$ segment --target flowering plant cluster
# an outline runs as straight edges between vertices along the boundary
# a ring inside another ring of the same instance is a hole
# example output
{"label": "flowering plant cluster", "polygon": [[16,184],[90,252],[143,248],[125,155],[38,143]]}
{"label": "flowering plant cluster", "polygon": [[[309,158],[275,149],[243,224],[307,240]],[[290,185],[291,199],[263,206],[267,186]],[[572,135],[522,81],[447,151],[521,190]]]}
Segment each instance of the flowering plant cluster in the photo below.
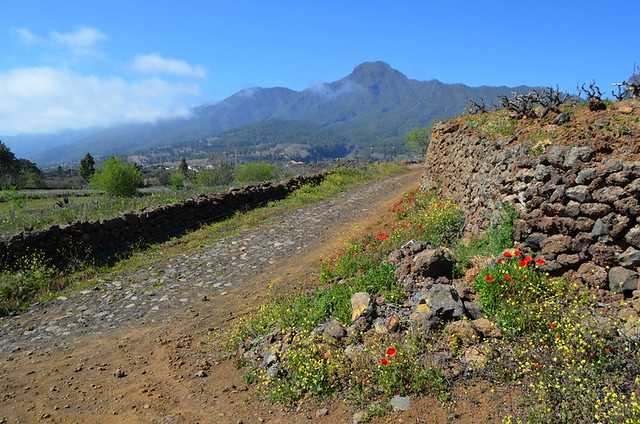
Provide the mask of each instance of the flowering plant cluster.
{"label": "flowering plant cluster", "polygon": [[478,275],[474,287],[480,294],[482,307],[490,317],[495,317],[500,325],[512,333],[520,333],[529,329],[534,323],[529,315],[530,305],[553,291],[553,285],[544,273],[540,272],[539,267],[545,264],[544,258],[535,259],[519,250],[505,252],[496,260],[494,265],[486,269]]}

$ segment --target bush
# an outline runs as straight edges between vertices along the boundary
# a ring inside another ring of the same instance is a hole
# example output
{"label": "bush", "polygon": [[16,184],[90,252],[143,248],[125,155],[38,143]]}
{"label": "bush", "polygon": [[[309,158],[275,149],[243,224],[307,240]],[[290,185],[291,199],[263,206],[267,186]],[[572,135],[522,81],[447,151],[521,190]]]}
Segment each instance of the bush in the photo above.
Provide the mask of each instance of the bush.
{"label": "bush", "polygon": [[168,182],[170,186],[176,190],[178,190],[184,188],[184,181],[185,177],[181,170],[177,170],[168,175]]}
{"label": "bush", "polygon": [[105,191],[108,196],[117,197],[130,197],[137,194],[137,189],[142,180],[141,172],[134,164],[130,164],[120,157],[112,157],[106,161],[102,169],[91,177],[90,182],[90,187]]}
{"label": "bush", "polygon": [[259,182],[268,181],[277,177],[278,177],[280,170],[274,165],[261,160],[254,162],[249,162],[239,166],[238,167],[236,179],[241,182]]}
{"label": "bush", "polygon": [[234,174],[235,168],[233,163],[227,161],[221,156],[214,156],[210,161],[210,167],[199,169],[196,179],[198,185],[208,187],[212,187],[230,184],[234,179]]}

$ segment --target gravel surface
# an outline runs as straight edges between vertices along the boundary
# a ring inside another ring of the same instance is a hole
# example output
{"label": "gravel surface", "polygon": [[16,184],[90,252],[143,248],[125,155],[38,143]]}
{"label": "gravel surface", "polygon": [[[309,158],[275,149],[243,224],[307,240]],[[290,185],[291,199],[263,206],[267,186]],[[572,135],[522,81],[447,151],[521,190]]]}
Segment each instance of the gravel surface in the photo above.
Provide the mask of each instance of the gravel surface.
{"label": "gravel surface", "polygon": [[326,235],[327,230],[338,222],[346,222],[366,213],[368,205],[373,203],[393,185],[405,180],[407,176],[399,176],[386,181],[378,181],[361,188],[342,193],[331,199],[302,208],[290,214],[273,218],[260,226],[242,231],[183,254],[153,262],[148,267],[130,270],[110,279],[101,280],[96,287],[31,306],[28,311],[16,317],[0,317],[0,353],[6,354],[21,349],[32,349],[41,346],[64,346],[85,335],[106,334],[113,330],[153,323],[163,323],[189,312],[194,312],[194,305],[204,302],[221,302],[230,290],[237,289],[253,276],[286,261]]}

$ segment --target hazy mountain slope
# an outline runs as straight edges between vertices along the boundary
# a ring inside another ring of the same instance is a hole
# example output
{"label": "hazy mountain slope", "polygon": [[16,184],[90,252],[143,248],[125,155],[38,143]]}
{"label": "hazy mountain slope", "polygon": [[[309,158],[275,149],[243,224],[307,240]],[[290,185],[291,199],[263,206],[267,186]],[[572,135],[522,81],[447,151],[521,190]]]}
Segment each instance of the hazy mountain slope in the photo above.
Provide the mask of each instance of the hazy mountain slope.
{"label": "hazy mountain slope", "polygon": [[[476,99],[483,97],[489,104],[498,95],[517,90],[506,87],[485,87],[473,88],[458,84],[444,84],[436,80],[426,81],[409,80],[405,75],[382,62],[367,62],[356,67],[350,75],[338,81],[316,85],[300,92],[284,88],[254,88],[241,91],[222,101],[193,108],[192,118],[162,121],[155,124],[130,125],[112,128],[94,134],[74,143],[31,156],[40,165],[79,160],[88,152],[98,158],[114,154],[128,154],[157,147],[201,139],[208,139],[228,130],[261,122],[268,119],[308,121],[321,125],[350,144],[366,146],[373,145],[382,140],[387,144],[403,145],[403,136],[411,127],[427,125],[436,118],[449,118],[462,112],[469,98]],[[528,91],[529,87],[517,87],[518,91]]]}
{"label": "hazy mountain slope", "polygon": [[129,157],[138,163],[145,165],[154,163],[178,161],[182,157],[193,159],[207,158],[213,155],[228,152],[234,155],[247,155],[257,152],[266,157],[272,156],[282,158],[300,160],[320,160],[346,156],[348,140],[318,124],[307,121],[273,119],[269,119],[252,125],[241,127],[221,133],[213,137],[206,138],[135,152]]}

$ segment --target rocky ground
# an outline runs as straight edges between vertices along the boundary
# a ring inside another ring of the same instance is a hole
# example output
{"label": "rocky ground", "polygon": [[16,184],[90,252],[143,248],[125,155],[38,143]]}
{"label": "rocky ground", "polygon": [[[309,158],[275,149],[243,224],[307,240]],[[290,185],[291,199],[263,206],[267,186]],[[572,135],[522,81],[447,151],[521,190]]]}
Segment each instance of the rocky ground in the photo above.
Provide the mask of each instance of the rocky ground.
{"label": "rocky ground", "polygon": [[354,413],[348,407],[338,404],[316,410],[307,405],[293,412],[252,400],[233,364],[201,348],[216,328],[220,328],[257,307],[271,296],[268,292],[283,293],[295,286],[306,286],[316,277],[318,258],[336,248],[351,236],[376,223],[404,191],[419,183],[421,169],[417,165],[410,173],[354,189],[328,200],[273,219],[255,228],[239,232],[187,253],[156,261],[143,268],[133,269],[103,281],[92,288],[35,305],[22,315],[0,318],[0,422],[12,423],[43,422],[156,422],[160,423],[223,422],[303,422],[311,418],[321,422],[347,422]]}

